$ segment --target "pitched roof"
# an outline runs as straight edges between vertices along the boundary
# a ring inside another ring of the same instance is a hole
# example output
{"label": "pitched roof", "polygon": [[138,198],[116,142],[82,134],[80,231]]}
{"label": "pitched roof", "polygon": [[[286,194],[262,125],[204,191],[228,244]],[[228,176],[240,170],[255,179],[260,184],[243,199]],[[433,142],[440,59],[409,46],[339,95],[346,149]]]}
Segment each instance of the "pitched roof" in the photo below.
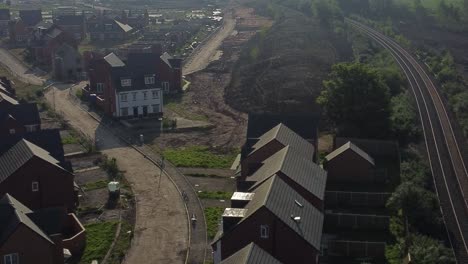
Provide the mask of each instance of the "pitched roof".
{"label": "pitched roof", "polygon": [[[315,206],[311,204],[278,176],[275,176],[270,178],[251,192],[255,192],[253,199],[245,207],[247,210],[247,215],[238,223],[240,224],[255,213],[259,208],[265,207],[291,229],[317,249],[320,249],[324,217],[323,213],[318,210]],[[293,217],[300,217],[299,221],[294,220]]]}
{"label": "pitched roof", "polygon": [[271,141],[276,140],[284,146],[288,145],[305,157],[314,157],[315,149],[313,145],[283,124],[282,122],[276,126],[261,136],[260,136],[259,140],[253,147],[252,153],[270,143]]}
{"label": "pitched roof", "polygon": [[0,201],[0,245],[2,245],[16,229],[19,224],[23,224],[27,227],[50,243],[54,244],[47,235],[29,216],[29,215],[33,213],[30,209],[25,206],[10,195],[6,194]]}
{"label": "pitched roof", "polygon": [[38,109],[36,103],[27,103],[23,104],[13,105],[0,110],[0,122],[11,116],[23,125],[33,125],[40,124],[41,122]]}
{"label": "pitched roof", "polygon": [[354,152],[370,163],[370,164],[375,165],[374,159],[361,149],[352,143],[353,142],[348,141],[347,143],[336,149],[325,157],[326,160],[329,161],[335,158],[343,153],[348,150],[350,150]]}
{"label": "pitched roof", "polygon": [[50,153],[50,155],[59,161],[61,166],[65,168],[70,171],[69,164],[65,161],[63,145],[61,141],[60,130],[58,129],[42,129],[37,131],[28,133],[21,135],[16,134],[7,136],[0,138],[0,156],[7,151],[13,146],[19,142],[23,138],[27,140],[33,144],[45,150]]}
{"label": "pitched roof", "polygon": [[340,147],[350,141],[357,146],[367,153],[371,156],[375,158],[384,156],[385,157],[390,157],[394,159],[398,159],[399,155],[399,146],[397,141],[385,140],[368,139],[356,138],[350,138],[336,137],[334,141],[334,145],[335,149]]}
{"label": "pitched roof", "polygon": [[174,59],[173,58],[169,53],[165,52],[160,56],[160,58],[168,67],[172,68],[172,65],[170,60]]}
{"label": "pitched roof", "polygon": [[104,57],[104,60],[112,67],[121,67],[125,66],[125,64],[118,56],[113,53],[111,53]]}
{"label": "pitched roof", "polygon": [[61,169],[66,170],[59,165],[59,161],[52,157],[48,152],[41,148],[24,139],[22,139],[12,147],[6,152],[0,156],[0,183],[6,179],[20,168],[29,161],[32,157],[37,157],[54,165]]}
{"label": "pitched roof", "polygon": [[13,105],[16,105],[20,103],[15,99],[11,97],[7,94],[3,93],[0,89],[0,102],[4,100],[7,102],[8,102]]}
{"label": "pitched roof", "polygon": [[251,243],[246,246],[227,258],[220,263],[223,264],[281,264],[281,262],[276,259],[267,252],[258,246],[254,243]]}
{"label": "pitched roof", "polygon": [[120,21],[114,20],[117,25],[125,32],[129,32],[129,31],[133,30],[133,28],[127,24],[119,22]]}
{"label": "pitched roof", "polygon": [[294,150],[289,146],[285,147],[264,161],[259,169],[246,179],[248,181],[256,181],[256,184],[251,188],[254,188],[262,183],[262,182],[280,172],[284,174],[292,180],[323,201],[327,176],[327,172],[313,162],[312,157],[304,157],[299,153]]}

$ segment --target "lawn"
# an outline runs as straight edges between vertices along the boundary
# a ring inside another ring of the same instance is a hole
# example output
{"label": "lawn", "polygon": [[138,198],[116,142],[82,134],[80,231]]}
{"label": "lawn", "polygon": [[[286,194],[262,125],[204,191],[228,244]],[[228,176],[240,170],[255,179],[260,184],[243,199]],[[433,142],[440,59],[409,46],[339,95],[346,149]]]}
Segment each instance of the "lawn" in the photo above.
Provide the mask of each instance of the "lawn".
{"label": "lawn", "polygon": [[192,146],[187,148],[173,149],[171,148],[164,150],[164,157],[166,158],[177,167],[190,167],[213,168],[230,168],[235,159],[238,154],[234,151],[230,151],[230,153],[222,154],[224,153],[217,153],[213,150],[208,147],[202,146]]}
{"label": "lawn", "polygon": [[218,225],[220,221],[223,211],[224,213],[224,208],[220,207],[208,207],[204,209],[204,211],[206,220],[208,237],[211,239],[215,236],[218,231]]}
{"label": "lawn", "polygon": [[108,184],[108,181],[106,180],[98,180],[100,181],[91,182],[87,183],[83,186],[86,191],[94,190],[99,189],[106,188]]}
{"label": "lawn", "polygon": [[16,96],[20,99],[27,100],[25,101],[32,102],[37,101],[37,99],[43,95],[42,86],[28,84],[20,81],[13,75],[4,67],[0,65],[0,76],[4,76],[8,78],[10,80],[14,82],[14,87],[16,90]]}
{"label": "lawn", "polygon": [[132,227],[129,223],[124,221],[121,226],[121,230],[119,236],[109,257],[107,263],[114,264],[120,264],[125,255],[125,254],[130,247],[132,236],[133,238],[133,231]]}
{"label": "lawn", "polygon": [[229,199],[232,197],[233,193],[232,192],[214,191],[216,192],[208,191],[202,191],[197,193],[199,198],[204,199],[208,199],[225,200]]}
{"label": "lawn", "polygon": [[115,233],[117,228],[118,222],[114,221],[110,222],[93,223],[85,226],[87,234],[87,240],[85,249],[82,257],[80,263],[85,264],[91,263],[92,260],[98,260],[100,263],[104,257],[109,249],[115,236]]}

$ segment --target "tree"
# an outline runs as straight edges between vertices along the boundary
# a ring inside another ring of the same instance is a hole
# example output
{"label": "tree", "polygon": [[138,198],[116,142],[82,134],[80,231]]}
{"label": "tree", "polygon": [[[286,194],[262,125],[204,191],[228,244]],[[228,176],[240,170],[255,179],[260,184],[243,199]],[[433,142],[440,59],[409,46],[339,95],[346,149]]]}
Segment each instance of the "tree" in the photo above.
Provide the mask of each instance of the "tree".
{"label": "tree", "polygon": [[327,116],[335,125],[338,129],[338,134],[346,136],[383,137],[388,134],[389,126],[390,104],[390,97],[388,88],[377,71],[364,64],[356,63],[341,63],[333,66],[332,71],[327,80],[323,81],[324,88],[320,95],[317,99],[317,103],[323,107],[324,112]]}
{"label": "tree", "polygon": [[396,96],[391,99],[391,118],[390,116],[392,130],[401,143],[405,144],[414,139],[418,137],[421,133],[420,129],[418,125],[419,121],[417,116],[416,111],[410,101],[409,93],[403,93],[397,96]]}
{"label": "tree", "polygon": [[414,264],[451,264],[456,263],[452,251],[440,242],[424,235],[414,234],[409,236],[408,240],[399,238],[397,243],[393,245],[387,246],[385,253],[388,263],[393,264],[401,263],[406,254],[405,250],[407,247],[412,260],[411,263]]}

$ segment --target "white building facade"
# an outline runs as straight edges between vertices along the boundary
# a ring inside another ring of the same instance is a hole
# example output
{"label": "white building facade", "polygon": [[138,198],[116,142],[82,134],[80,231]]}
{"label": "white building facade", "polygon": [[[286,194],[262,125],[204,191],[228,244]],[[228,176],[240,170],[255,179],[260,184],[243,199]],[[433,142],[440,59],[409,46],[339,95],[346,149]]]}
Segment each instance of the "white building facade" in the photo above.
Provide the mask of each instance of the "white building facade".
{"label": "white building facade", "polygon": [[[163,92],[161,88],[156,88],[145,85],[141,90],[137,88],[126,90],[117,90],[115,94],[115,104],[116,108],[114,114],[115,117],[124,118],[143,118],[148,117],[161,116],[163,112]],[[132,87],[131,79],[122,79],[122,87]],[[146,79],[145,83],[152,82],[147,80]],[[154,78],[152,81],[154,83]]]}

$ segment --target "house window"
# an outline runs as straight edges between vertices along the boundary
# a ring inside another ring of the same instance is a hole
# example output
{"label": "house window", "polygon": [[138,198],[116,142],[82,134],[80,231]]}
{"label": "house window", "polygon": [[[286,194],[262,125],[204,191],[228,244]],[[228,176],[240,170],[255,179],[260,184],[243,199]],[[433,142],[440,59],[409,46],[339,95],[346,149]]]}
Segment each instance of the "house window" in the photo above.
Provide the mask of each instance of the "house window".
{"label": "house window", "polygon": [[133,92],[132,95],[133,101],[136,101],[137,96],[137,92]]}
{"label": "house window", "polygon": [[9,132],[11,135],[15,134],[16,133],[15,129],[10,129]]}
{"label": "house window", "polygon": [[26,125],[25,127],[27,132],[32,132],[36,131],[36,125]]}
{"label": "house window", "polygon": [[121,108],[121,116],[128,116],[128,107],[123,107],[125,108]]}
{"label": "house window", "polygon": [[160,111],[160,105],[158,104],[153,104],[152,107],[152,112],[155,113],[159,113]]}
{"label": "house window", "polygon": [[122,102],[127,102],[127,93],[122,93],[124,94],[120,94],[121,103]]}
{"label": "house window", "polygon": [[152,98],[155,99],[159,98],[159,92],[157,91],[152,91]]}
{"label": "house window", "polygon": [[162,86],[165,93],[166,91],[166,93],[169,92],[170,87],[169,82],[162,82]]}
{"label": "house window", "polygon": [[97,83],[96,86],[96,90],[98,93],[102,93],[103,91],[104,84],[102,83]]}
{"label": "house window", "polygon": [[260,228],[260,234],[261,238],[268,238],[269,236],[269,229],[268,225],[261,225]]}
{"label": "house window", "polygon": [[150,84],[154,84],[155,82],[155,77],[153,76],[145,76],[145,84],[149,85]]}
{"label": "house window", "polygon": [[121,86],[123,87],[127,87],[132,85],[131,79],[121,79]]}
{"label": "house window", "polygon": [[145,92],[147,91],[143,92],[143,99],[146,100],[147,100],[147,92]]}
{"label": "house window", "polygon": [[18,254],[16,253],[11,253],[13,254],[4,255],[4,263],[7,264],[19,264]]}
{"label": "house window", "polygon": [[33,192],[37,192],[39,189],[39,183],[37,181],[33,181],[35,182],[32,182],[32,190]]}

